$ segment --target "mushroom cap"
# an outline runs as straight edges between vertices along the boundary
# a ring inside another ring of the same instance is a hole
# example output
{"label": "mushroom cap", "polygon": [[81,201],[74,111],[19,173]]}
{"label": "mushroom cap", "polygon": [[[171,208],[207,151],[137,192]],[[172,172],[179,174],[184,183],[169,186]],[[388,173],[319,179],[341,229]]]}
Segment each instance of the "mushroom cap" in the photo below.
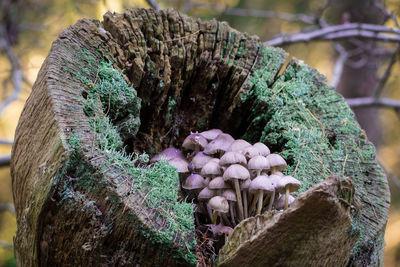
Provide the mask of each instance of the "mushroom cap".
{"label": "mushroom cap", "polygon": [[228,134],[222,133],[221,133],[212,141],[204,148],[204,153],[210,155],[215,154],[221,152],[226,152],[229,147],[234,140],[232,136]]}
{"label": "mushroom cap", "polygon": [[280,176],[281,177],[285,176],[282,172],[278,171],[277,171],[273,174]]}
{"label": "mushroom cap", "polygon": [[193,165],[195,169],[199,169],[203,168],[206,163],[212,159],[213,158],[207,155],[202,152],[198,152],[193,158],[191,162]]}
{"label": "mushroom cap", "polygon": [[242,183],[240,187],[242,191],[244,190],[248,190],[251,183],[251,179],[247,179],[243,182]]}
{"label": "mushroom cap", "polygon": [[219,164],[212,160],[211,160],[206,164],[205,164],[201,170],[201,175],[204,176],[216,176],[221,174],[221,169],[219,165]]}
{"label": "mushroom cap", "polygon": [[261,155],[261,153],[258,149],[253,146],[249,146],[251,147],[246,147],[242,152],[243,155],[248,159],[250,159],[258,155]]}
{"label": "mushroom cap", "polygon": [[206,186],[203,177],[197,174],[191,174],[191,175],[187,177],[183,185],[181,186],[185,189],[190,190],[203,188]]}
{"label": "mushroom cap", "polygon": [[230,235],[233,231],[233,228],[232,228],[228,226],[223,226],[218,229],[218,233],[226,235]]}
{"label": "mushroom cap", "polygon": [[276,174],[272,174],[268,176],[268,178],[272,183],[273,185],[274,183],[275,188],[278,187],[278,183],[279,185],[281,178],[282,180],[282,176],[278,175],[275,173]]}
{"label": "mushroom cap", "polygon": [[248,169],[251,170],[265,170],[270,168],[270,165],[268,160],[266,157],[259,155],[254,157],[253,157],[249,160],[248,165]]}
{"label": "mushroom cap", "polygon": [[[283,209],[285,205],[285,195],[281,195],[280,197],[275,200],[274,205],[275,209]],[[289,195],[288,201],[289,207],[290,205],[291,204],[292,204],[295,199],[293,196]]]}
{"label": "mushroom cap", "polygon": [[226,198],[221,196],[214,196],[209,200],[208,204],[210,208],[222,213],[227,213],[229,210],[229,204]]}
{"label": "mushroom cap", "polygon": [[251,144],[246,141],[242,139],[237,139],[231,144],[227,151],[240,152],[241,152],[247,147],[251,146]]}
{"label": "mushroom cap", "polygon": [[215,196],[216,194],[217,193],[213,190],[211,190],[207,187],[205,187],[199,192],[198,199],[199,201],[203,200],[207,200]]}
{"label": "mushroom cap", "polygon": [[224,133],[219,129],[209,129],[211,130],[204,131],[199,134],[201,135],[205,138],[210,141],[214,140],[219,134]]}
{"label": "mushroom cap", "polygon": [[226,169],[223,175],[223,178],[225,181],[234,179],[245,180],[250,178],[250,174],[248,170],[244,167],[241,165],[237,164],[233,164]]}
{"label": "mushroom cap", "polygon": [[231,188],[230,184],[224,181],[224,179],[220,176],[211,180],[208,185],[209,189],[226,189]]}
{"label": "mushroom cap", "polygon": [[253,147],[254,147],[260,151],[261,155],[266,157],[266,156],[270,154],[270,149],[264,144],[260,142],[258,142],[253,145]]}
{"label": "mushroom cap", "polygon": [[247,161],[244,155],[238,152],[228,151],[230,152],[226,152],[221,158],[219,164],[222,166],[226,166],[234,164],[237,164],[246,165]]}
{"label": "mushroom cap", "polygon": [[182,145],[182,147],[188,150],[196,150],[196,146],[200,146],[201,149],[205,149],[204,148],[208,143],[206,139],[201,135],[197,133],[193,133],[188,136],[185,139]]}
{"label": "mushroom cap", "polygon": [[269,161],[271,169],[273,167],[277,169],[275,170],[282,171],[287,167],[287,163],[286,162],[280,155],[276,154],[271,154],[267,156],[267,158]]}
{"label": "mushroom cap", "polygon": [[236,202],[237,200],[235,191],[232,189],[225,189],[222,194],[222,196],[226,198],[228,201],[232,201]]}
{"label": "mushroom cap", "polygon": [[173,147],[170,147],[157,154],[151,158],[151,162],[153,163],[163,158],[168,161],[174,158],[186,158],[180,150]]}
{"label": "mushroom cap", "polygon": [[283,176],[285,177],[281,177],[279,182],[277,186],[277,190],[281,193],[285,193],[287,187],[289,188],[289,192],[294,192],[298,190],[301,186],[301,182],[291,176]]}
{"label": "mushroom cap", "polygon": [[168,160],[168,163],[177,169],[178,173],[189,173],[188,162],[186,159],[180,158],[174,158],[170,160]]}
{"label": "mushroom cap", "polygon": [[261,176],[257,176],[253,181],[252,179],[249,189],[250,192],[254,192],[258,190],[262,190],[266,192],[271,193],[275,190],[275,187],[267,176],[263,175],[259,175]]}

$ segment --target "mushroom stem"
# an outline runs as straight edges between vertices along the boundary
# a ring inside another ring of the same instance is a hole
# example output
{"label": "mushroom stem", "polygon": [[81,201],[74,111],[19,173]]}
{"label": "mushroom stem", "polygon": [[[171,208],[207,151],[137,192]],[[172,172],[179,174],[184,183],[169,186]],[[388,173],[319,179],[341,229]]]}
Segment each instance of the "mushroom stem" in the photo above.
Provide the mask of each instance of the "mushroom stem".
{"label": "mushroom stem", "polygon": [[268,207],[268,211],[271,211],[272,210],[272,206],[275,198],[275,189],[272,193],[270,200],[269,206]]}
{"label": "mushroom stem", "polygon": [[235,224],[236,226],[235,219],[233,208],[233,204],[231,201],[229,206],[230,208],[230,213],[232,225],[234,228]]}
{"label": "mushroom stem", "polygon": [[241,222],[244,218],[243,212],[243,208],[242,199],[240,191],[239,183],[238,179],[232,179],[234,180],[234,184],[236,193],[238,209],[239,213],[239,219]]}
{"label": "mushroom stem", "polygon": [[212,221],[213,224],[216,225],[216,223],[218,215],[218,211],[214,211],[214,213]]}
{"label": "mushroom stem", "polygon": [[209,216],[210,218],[211,223],[213,220],[213,215],[210,207],[206,204],[206,208]]}
{"label": "mushroom stem", "polygon": [[286,186],[285,202],[285,206],[284,209],[287,209],[288,208],[288,204],[289,194],[290,193],[289,190],[289,186]]}
{"label": "mushroom stem", "polygon": [[271,174],[274,174],[276,171],[276,167],[271,167]]}
{"label": "mushroom stem", "polygon": [[259,215],[261,213],[263,201],[263,190],[259,190],[258,197],[258,205],[256,215]]}
{"label": "mushroom stem", "polygon": [[244,213],[244,217],[247,218],[248,218],[248,203],[247,196],[247,192],[245,189],[243,192],[243,199]]}
{"label": "mushroom stem", "polygon": [[228,219],[227,215],[223,213],[220,214],[225,225],[230,226],[232,226],[229,220]]}
{"label": "mushroom stem", "polygon": [[257,202],[257,198],[258,199],[256,195],[254,193],[251,205],[248,211],[250,217],[252,215],[253,211],[254,207],[255,208]]}

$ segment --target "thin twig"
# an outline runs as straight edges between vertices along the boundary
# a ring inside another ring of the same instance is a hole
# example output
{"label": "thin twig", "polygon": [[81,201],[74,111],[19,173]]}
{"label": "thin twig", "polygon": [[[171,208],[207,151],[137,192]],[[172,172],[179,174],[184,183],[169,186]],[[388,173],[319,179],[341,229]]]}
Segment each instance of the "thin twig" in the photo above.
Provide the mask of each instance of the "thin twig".
{"label": "thin twig", "polygon": [[155,0],[146,0],[146,1],[150,6],[152,8],[158,11],[160,10],[160,8],[158,4]]}
{"label": "thin twig", "polygon": [[393,53],[391,57],[387,67],[375,90],[374,97],[375,99],[379,98],[384,88],[386,83],[390,76],[392,69],[392,68],[396,62],[398,53],[400,52],[400,44],[399,44]]}
{"label": "thin twig", "polygon": [[347,104],[351,107],[374,107],[389,108],[400,109],[400,100],[396,100],[387,98],[383,98],[367,97],[360,97],[358,98],[352,98],[346,99]]}
{"label": "thin twig", "polygon": [[348,54],[344,47],[338,43],[334,43],[335,50],[339,53],[339,56],[336,61],[335,64],[332,77],[331,86],[333,86],[335,88],[337,87],[340,81],[342,74],[344,66],[348,58]]}
{"label": "thin twig", "polygon": [[4,211],[8,211],[13,214],[15,214],[15,209],[13,205],[9,203],[4,203],[0,204],[0,212]]}
{"label": "thin twig", "polygon": [[0,145],[13,145],[13,141],[11,140],[4,139],[0,139]]}
{"label": "thin twig", "polygon": [[9,155],[0,156],[0,167],[9,166],[10,164],[11,158],[11,154],[7,154]]}
{"label": "thin twig", "polygon": [[0,247],[3,248],[7,249],[8,250],[13,250],[13,244],[0,240]]}
{"label": "thin twig", "polygon": [[301,32],[290,35],[283,35],[263,43],[267,45],[275,46],[293,43],[304,42],[308,42],[312,40],[337,40],[346,38],[355,37],[365,38],[384,41],[395,42],[400,41],[400,30],[385,26],[372,24],[350,23],[345,24],[335,25],[325,27],[317,30],[305,33]]}

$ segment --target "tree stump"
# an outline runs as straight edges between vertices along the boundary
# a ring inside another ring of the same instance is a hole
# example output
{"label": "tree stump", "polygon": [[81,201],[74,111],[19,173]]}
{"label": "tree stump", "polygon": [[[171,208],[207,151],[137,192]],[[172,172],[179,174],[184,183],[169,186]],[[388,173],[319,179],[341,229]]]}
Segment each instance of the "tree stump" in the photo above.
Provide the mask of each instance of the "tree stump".
{"label": "tree stump", "polygon": [[251,142],[262,141],[286,159],[289,166],[285,173],[294,175],[303,184],[296,202],[287,211],[266,213],[244,221],[237,226],[216,261],[222,266],[344,266],[375,266],[383,264],[384,233],[388,215],[389,193],[386,177],[376,162],[375,150],[355,120],[352,112],[345,102],[316,70],[295,59],[287,60],[288,54],[278,48],[264,46],[257,37],[236,31],[223,22],[201,20],[189,17],[172,10],[158,11],[143,9],[131,9],[122,14],[105,13],[103,22],[85,19],[64,30],[55,42],[39,73],[23,111],[16,131],[11,168],[18,227],[15,239],[15,254],[18,266],[194,266],[196,262],[196,239],[192,205],[179,198],[179,183],[177,171],[165,161],[148,166],[148,156],[170,146],[178,147],[190,132],[217,128]]}

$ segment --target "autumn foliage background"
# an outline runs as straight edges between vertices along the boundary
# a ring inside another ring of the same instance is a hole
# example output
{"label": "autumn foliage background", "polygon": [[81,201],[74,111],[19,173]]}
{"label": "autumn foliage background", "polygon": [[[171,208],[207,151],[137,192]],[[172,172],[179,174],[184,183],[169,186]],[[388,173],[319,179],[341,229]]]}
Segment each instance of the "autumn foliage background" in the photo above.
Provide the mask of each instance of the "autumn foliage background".
{"label": "autumn foliage background", "polygon": [[[81,18],[95,18],[101,20],[104,12],[123,12],[125,8],[142,7],[150,8],[147,0],[73,0],[41,1],[1,0],[0,5],[0,38],[11,37],[12,49],[18,57],[24,75],[22,89],[17,99],[0,112],[0,139],[13,140],[14,133],[19,117],[40,67],[47,55],[52,43],[61,31]],[[225,20],[233,27],[239,30],[258,35],[261,40],[267,41],[282,33],[295,33],[313,26],[312,20],[307,24],[307,18],[323,18],[335,24],[352,22],[352,8],[356,10],[361,1],[351,1],[350,12],[335,13],[342,1],[294,0],[219,0],[215,1],[209,0],[162,0],[157,1],[161,8],[174,8],[190,15],[206,19]],[[374,87],[386,73],[389,65],[393,61],[388,78],[382,89],[382,96],[393,99],[400,99],[400,91],[397,85],[400,84],[400,65],[398,59],[399,44],[369,41],[368,56],[363,56],[361,51],[354,64],[364,61],[377,69],[376,75],[372,75],[360,86],[350,89],[340,88],[340,81],[337,82],[337,63],[341,58],[340,42],[314,40],[307,43],[298,43],[281,46],[289,53],[327,76],[328,81],[335,84],[338,89],[346,95],[354,95],[355,92],[369,94],[371,86]],[[367,130],[368,137],[377,145],[378,159],[388,173],[392,201],[390,215],[386,233],[385,266],[400,266],[400,180],[396,177],[400,177],[400,109],[381,107],[359,109],[362,126]],[[6,210],[0,211],[0,266],[13,266],[13,250],[2,247],[1,244],[11,244],[17,226],[13,213]],[[12,77],[13,69],[4,47],[0,46],[0,98],[2,102],[13,93],[14,87]],[[11,179],[9,167],[0,167],[0,203],[12,203]],[[370,0],[369,2],[384,6],[392,18],[388,19],[384,25],[397,28],[396,21],[400,11],[400,1],[396,0],[382,2]],[[0,145],[0,155],[8,155],[11,151],[11,145]],[[367,16],[377,16],[377,24],[383,14],[369,14],[368,10],[356,11]],[[271,12],[245,14],[247,10],[266,10]],[[290,17],[283,14],[298,14],[307,16]],[[357,74],[346,78],[357,80]],[[384,51],[397,51],[397,53],[384,53]]]}

